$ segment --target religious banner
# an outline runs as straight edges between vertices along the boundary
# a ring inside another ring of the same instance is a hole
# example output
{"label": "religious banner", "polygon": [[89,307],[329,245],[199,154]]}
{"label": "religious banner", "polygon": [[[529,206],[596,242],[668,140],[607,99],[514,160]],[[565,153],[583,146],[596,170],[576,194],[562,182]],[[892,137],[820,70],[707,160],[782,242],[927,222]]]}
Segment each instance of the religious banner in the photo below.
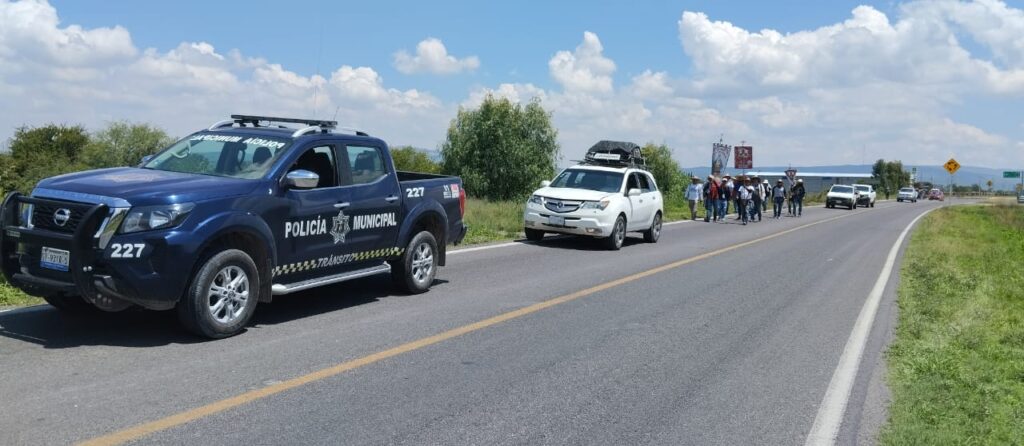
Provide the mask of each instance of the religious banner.
{"label": "religious banner", "polygon": [[748,170],[753,168],[752,155],[752,146],[735,146],[735,169]]}
{"label": "religious banner", "polygon": [[720,176],[723,170],[724,166],[728,163],[732,147],[721,143],[713,143],[712,168],[712,174],[716,176]]}

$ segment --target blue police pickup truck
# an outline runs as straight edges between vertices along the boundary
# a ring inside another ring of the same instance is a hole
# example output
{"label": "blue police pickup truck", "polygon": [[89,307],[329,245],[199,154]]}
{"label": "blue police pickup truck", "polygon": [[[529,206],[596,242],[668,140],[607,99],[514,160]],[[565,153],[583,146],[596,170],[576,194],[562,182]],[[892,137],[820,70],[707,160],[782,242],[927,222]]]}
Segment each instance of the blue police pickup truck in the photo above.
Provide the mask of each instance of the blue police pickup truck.
{"label": "blue police pickup truck", "polygon": [[94,309],[118,311],[134,306],[157,310],[176,309],[183,326],[199,335],[218,339],[240,333],[252,316],[257,303],[297,291],[371,275],[389,273],[400,288],[409,293],[424,293],[432,284],[438,267],[445,264],[446,245],[460,243],[466,232],[463,216],[466,194],[458,177],[396,171],[386,142],[361,132],[343,133],[330,121],[234,115],[229,119],[191,135],[143,161],[138,168],[111,168],[63,175],[42,180],[29,197],[13,192],[3,200],[0,251],[1,270],[10,283],[64,311]]}

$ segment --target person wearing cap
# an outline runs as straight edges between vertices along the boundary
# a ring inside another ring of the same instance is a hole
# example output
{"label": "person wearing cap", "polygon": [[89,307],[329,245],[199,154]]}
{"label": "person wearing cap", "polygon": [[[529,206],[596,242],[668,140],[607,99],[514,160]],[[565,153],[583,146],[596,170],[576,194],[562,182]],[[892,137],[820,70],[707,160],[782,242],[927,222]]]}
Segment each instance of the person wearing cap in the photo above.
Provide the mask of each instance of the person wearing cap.
{"label": "person wearing cap", "polygon": [[805,194],[805,190],[802,179],[798,179],[796,183],[793,187],[791,191],[791,200],[793,203],[793,212],[796,217],[802,217],[802,202]]}
{"label": "person wearing cap", "polygon": [[723,181],[720,188],[720,194],[718,204],[718,220],[723,222],[728,213],[729,203],[734,192],[734,184],[730,175],[723,175]]}
{"label": "person wearing cap", "polygon": [[701,201],[703,193],[703,189],[700,183],[700,179],[694,175],[691,180],[692,181],[685,191],[685,199],[687,200],[692,220],[697,220],[697,213],[696,211],[698,203]]}
{"label": "person wearing cap", "polygon": [[745,177],[741,175],[736,177],[734,183],[735,183],[734,192],[732,195],[734,205],[734,209],[737,211],[737,215],[736,220],[741,220],[743,215],[740,215],[740,199],[738,189],[744,187]]}
{"label": "person wearing cap", "polygon": [[755,176],[750,180],[750,187],[752,191],[752,201],[748,211],[750,215],[750,221],[754,221],[755,216],[757,217],[757,221],[762,221],[762,206],[766,195],[766,191],[759,178]]}
{"label": "person wearing cap", "polygon": [[773,199],[774,203],[773,211],[774,211],[773,215],[775,219],[781,218],[782,212],[783,202],[785,199],[786,194],[786,190],[782,179],[779,179],[773,189],[772,194]]}
{"label": "person wearing cap", "polygon": [[750,204],[752,196],[752,189],[750,185],[749,179],[743,178],[741,183],[736,187],[736,193],[737,201],[736,199],[738,213],[743,225],[747,225],[749,218],[749,214],[746,207]]}
{"label": "person wearing cap", "polygon": [[703,195],[705,206],[705,222],[713,221],[717,221],[718,217],[718,202],[720,195],[720,187],[717,180],[713,175],[709,175],[706,182],[703,187]]}
{"label": "person wearing cap", "polygon": [[762,208],[763,212],[767,212],[767,204],[771,197],[771,191],[772,187],[768,179],[764,179],[761,185],[765,193],[762,202]]}

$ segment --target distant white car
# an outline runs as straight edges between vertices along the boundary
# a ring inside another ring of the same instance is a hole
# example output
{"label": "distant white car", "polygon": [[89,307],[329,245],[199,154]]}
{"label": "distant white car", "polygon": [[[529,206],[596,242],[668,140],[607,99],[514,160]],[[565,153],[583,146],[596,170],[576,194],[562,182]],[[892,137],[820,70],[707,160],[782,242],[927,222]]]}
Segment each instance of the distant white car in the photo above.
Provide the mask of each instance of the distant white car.
{"label": "distant white car", "polygon": [[859,195],[857,191],[853,186],[847,185],[833,185],[828,192],[826,196],[826,208],[834,208],[838,206],[842,206],[846,207],[850,210],[856,209],[858,202]]}
{"label": "distant white car", "polygon": [[[610,162],[586,163],[565,169],[552,182],[543,182],[542,187],[534,192],[529,199],[524,212],[524,231],[528,240],[540,241],[546,233],[556,233],[586,236],[603,239],[606,248],[617,251],[622,246],[626,232],[642,232],[645,240],[651,243],[657,242],[662,228],[663,208],[663,198],[651,173],[635,164],[621,164]],[[625,146],[633,148],[635,144]]]}
{"label": "distant white car", "polygon": [[872,185],[854,184],[854,187],[859,195],[857,204],[860,206],[869,207],[875,207],[876,193]]}
{"label": "distant white car", "polygon": [[916,203],[918,195],[918,192],[913,188],[908,187],[906,188],[902,188],[898,191],[897,200],[899,202],[908,201]]}

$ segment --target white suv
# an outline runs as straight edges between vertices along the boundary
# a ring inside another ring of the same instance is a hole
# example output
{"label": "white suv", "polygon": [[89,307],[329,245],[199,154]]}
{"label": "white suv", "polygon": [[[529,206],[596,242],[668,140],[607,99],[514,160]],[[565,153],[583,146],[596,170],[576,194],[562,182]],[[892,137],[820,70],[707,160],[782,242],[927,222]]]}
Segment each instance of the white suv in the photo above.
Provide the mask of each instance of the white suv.
{"label": "white suv", "polygon": [[867,207],[875,207],[876,193],[872,185],[857,184],[853,184],[859,195],[857,205]]}
{"label": "white suv", "polygon": [[633,167],[619,167],[583,164],[565,169],[551,182],[542,182],[542,188],[535,191],[528,200],[524,214],[524,230],[528,240],[539,241],[547,232],[588,236],[604,239],[605,246],[613,251],[622,247],[626,232],[642,232],[646,242],[657,242],[662,228],[663,200],[652,175],[644,169]]}
{"label": "white suv", "polygon": [[846,207],[850,210],[856,209],[859,196],[857,191],[853,186],[847,185],[832,185],[826,196],[826,208],[834,208],[838,206],[842,206]]}
{"label": "white suv", "polygon": [[915,189],[910,187],[902,188],[898,191],[897,200],[899,202],[908,201],[916,203],[917,199],[918,193]]}

